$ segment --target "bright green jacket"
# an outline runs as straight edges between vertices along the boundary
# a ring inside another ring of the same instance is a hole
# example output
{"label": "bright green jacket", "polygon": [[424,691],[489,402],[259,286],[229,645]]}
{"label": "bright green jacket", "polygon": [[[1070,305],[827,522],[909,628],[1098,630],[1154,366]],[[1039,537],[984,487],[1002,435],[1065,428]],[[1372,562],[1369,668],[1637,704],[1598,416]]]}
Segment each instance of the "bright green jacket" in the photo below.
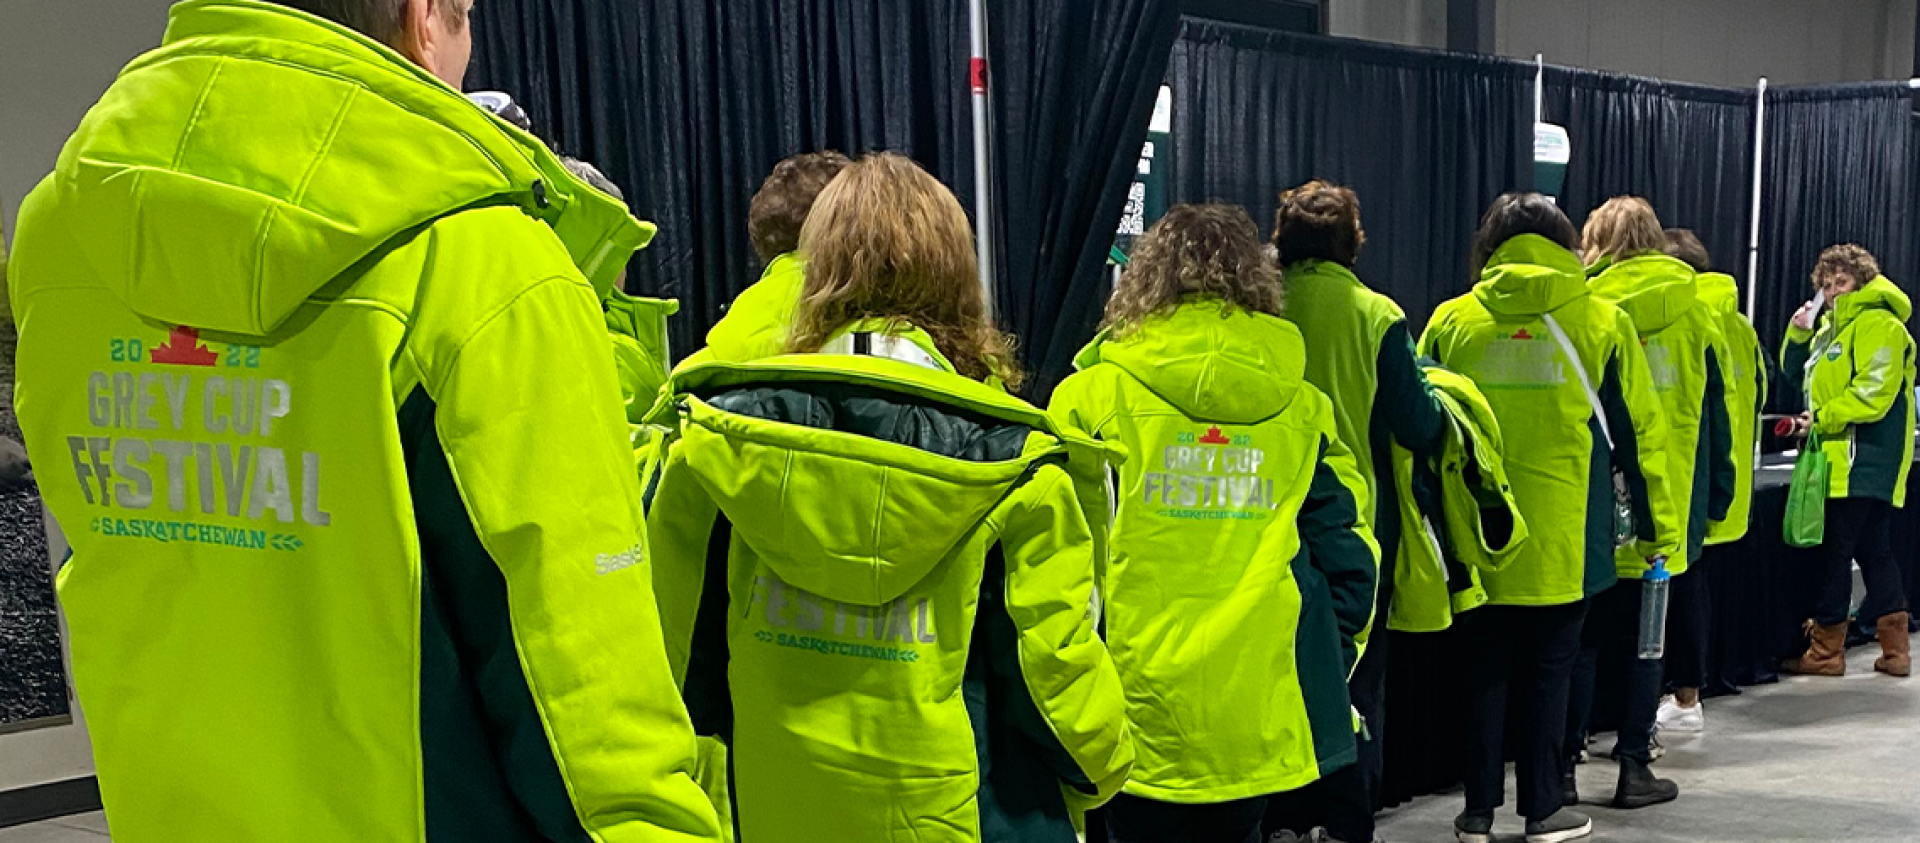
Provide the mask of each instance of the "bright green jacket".
{"label": "bright green jacket", "polygon": [[[1789,327],[1782,365],[1791,387],[1803,387],[1810,397],[1815,429],[1829,458],[1831,477],[1830,498],[1873,498],[1904,506],[1909,468],[1913,458],[1915,343],[1905,324],[1913,313],[1910,298],[1890,281],[1880,276],[1856,292],[1840,296],[1835,304],[1829,341],[1815,344],[1813,332]],[[1817,356],[1809,344],[1819,345]]]}
{"label": "bright green jacket", "polygon": [[1050,410],[1072,427],[1125,448],[1130,455],[1118,471],[1112,553],[1101,580],[1107,639],[1121,674],[1139,756],[1127,793],[1166,802],[1212,803],[1296,789],[1355,759],[1354,726],[1344,685],[1373,612],[1378,554],[1359,505],[1366,484],[1338,433],[1330,400],[1303,380],[1304,346],[1297,329],[1284,320],[1227,307],[1215,299],[1195,299],[1150,319],[1126,337],[1100,336],[1076,360],[1082,369],[1057,387]]}
{"label": "bright green jacket", "polygon": [[[1489,259],[1472,293],[1439,306],[1420,342],[1421,353],[1476,381],[1500,423],[1506,440],[1507,470],[1531,537],[1507,568],[1483,575],[1491,603],[1501,605],[1564,605],[1598,593],[1615,583],[1611,463],[1627,478],[1633,502],[1640,555],[1678,555],[1686,544],[1661,451],[1667,436],[1658,397],[1631,318],[1617,307],[1595,299],[1588,291],[1583,267],[1571,252],[1541,236],[1528,234],[1509,239]],[[1611,453],[1581,382],[1541,316],[1551,314],[1573,342],[1604,407],[1615,445]]]}
{"label": "bright green jacket", "polygon": [[743,841],[838,841],[1074,841],[1073,811],[1101,803],[1119,790],[1134,759],[1118,674],[1096,631],[1094,591],[1097,543],[1077,486],[1101,487],[1099,445],[1057,428],[1045,414],[999,390],[938,369],[877,357],[808,353],[744,364],[708,363],[675,373],[675,403],[661,406],[679,425],[649,515],[656,579],[670,655],[699,733],[723,736],[731,746],[734,810]]}
{"label": "bright green jacket", "polygon": [[[1667,569],[1672,575],[1682,575],[1703,550],[1710,522],[1724,520],[1734,499],[1737,474],[1722,362],[1731,357],[1722,338],[1716,313],[1697,297],[1694,269],[1674,257],[1655,253],[1615,261],[1589,282],[1595,298],[1617,305],[1631,317],[1645,352],[1666,423],[1667,437],[1663,447],[1676,508],[1685,526],[1687,552],[1669,559]],[[1620,577],[1637,579],[1647,568],[1637,548],[1624,548],[1616,555]]]}
{"label": "bright green jacket", "polygon": [[1745,535],[1749,526],[1760,420],[1768,392],[1769,366],[1755,329],[1739,308],[1739,296],[1735,281],[1731,276],[1720,273],[1700,273],[1696,278],[1698,298],[1717,316],[1727,356],[1722,359],[1732,443],[1732,456],[1736,473],[1733,499],[1726,518],[1710,525],[1706,540],[1708,546],[1737,541]]}
{"label": "bright green jacket", "polygon": [[17,404],[46,500],[74,546],[57,584],[72,636],[73,671],[116,840],[345,842],[704,841],[717,837],[716,817],[691,778],[694,739],[660,642],[640,505],[599,298],[646,231],[619,207],[572,177],[537,140],[497,120],[395,53],[352,32],[280,6],[237,0],[195,0],[175,6],[163,46],[129,64],[22,207],[10,290],[20,325]]}
{"label": "bright green jacket", "polygon": [[1480,572],[1502,570],[1515,559],[1530,532],[1507,475],[1504,436],[1490,403],[1470,379],[1434,365],[1424,370],[1448,419],[1441,444],[1432,458],[1418,459],[1404,447],[1393,446],[1393,467],[1403,536],[1394,563],[1394,595],[1388,621],[1391,630],[1431,632],[1450,628],[1455,617],[1489,602]]}
{"label": "bright green jacket", "polygon": [[1305,380],[1332,400],[1337,431],[1353,455],[1367,488],[1361,509],[1375,529],[1385,558],[1395,556],[1400,535],[1398,519],[1379,517],[1398,508],[1388,456],[1395,442],[1424,455],[1436,447],[1445,429],[1445,414],[1416,363],[1413,341],[1406,327],[1404,313],[1391,299],[1367,288],[1349,268],[1328,261],[1306,260],[1285,267],[1285,317],[1299,328],[1306,346]]}
{"label": "bright green jacket", "polygon": [[646,417],[668,377],[670,356],[667,328],[667,319],[678,311],[678,301],[629,296],[618,290],[610,290],[602,304],[607,331],[613,350],[624,405],[628,420],[636,425]]}
{"label": "bright green jacket", "polygon": [[761,278],[740,294],[730,305],[721,319],[707,334],[707,347],[695,353],[682,363],[682,369],[713,360],[747,362],[783,353],[789,328],[805,283],[805,261],[796,251],[778,256],[767,265]]}

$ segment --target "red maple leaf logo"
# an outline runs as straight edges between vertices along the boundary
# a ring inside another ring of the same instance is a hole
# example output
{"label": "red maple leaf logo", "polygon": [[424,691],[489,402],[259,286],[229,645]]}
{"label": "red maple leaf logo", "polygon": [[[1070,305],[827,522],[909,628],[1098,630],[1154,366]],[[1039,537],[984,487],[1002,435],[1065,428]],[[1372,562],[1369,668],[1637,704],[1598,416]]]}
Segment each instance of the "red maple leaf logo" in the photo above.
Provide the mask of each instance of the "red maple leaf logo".
{"label": "red maple leaf logo", "polygon": [[1512,335],[1511,339],[1522,340],[1530,340],[1535,337],[1524,328],[1521,328],[1516,334]]}
{"label": "red maple leaf logo", "polygon": [[196,329],[184,327],[174,327],[166,344],[151,348],[150,359],[152,363],[161,364],[210,367],[217,365],[219,355],[199,343],[198,333]]}
{"label": "red maple leaf logo", "polygon": [[1209,428],[1205,434],[1198,438],[1198,442],[1205,444],[1230,444],[1229,438],[1225,436],[1218,426],[1214,426]]}

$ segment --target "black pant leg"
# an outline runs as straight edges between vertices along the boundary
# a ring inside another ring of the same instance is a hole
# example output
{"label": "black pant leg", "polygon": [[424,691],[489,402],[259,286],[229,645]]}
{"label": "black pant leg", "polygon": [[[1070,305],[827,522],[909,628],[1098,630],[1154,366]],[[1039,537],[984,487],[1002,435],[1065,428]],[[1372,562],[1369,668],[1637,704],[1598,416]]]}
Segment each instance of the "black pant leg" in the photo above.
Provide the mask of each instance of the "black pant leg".
{"label": "black pant leg", "polygon": [[1374,816],[1379,806],[1379,795],[1384,774],[1383,749],[1387,724],[1385,702],[1388,632],[1378,628],[1373,636],[1349,683],[1350,699],[1365,723],[1365,732],[1357,738],[1357,763],[1325,777],[1316,784],[1322,824],[1335,839],[1346,841],[1372,841],[1376,831]]}
{"label": "black pant leg", "polygon": [[1885,615],[1907,610],[1908,606],[1904,578],[1891,544],[1891,523],[1893,511],[1890,502],[1874,500],[1868,501],[1855,554],[1866,588],[1866,597],[1859,614],[1861,622],[1872,625]]}
{"label": "black pant leg", "polygon": [[1114,797],[1103,809],[1110,843],[1185,843],[1190,840],[1188,829],[1192,821],[1191,806],[1161,802],[1123,793]]}
{"label": "black pant leg", "polygon": [[1661,689],[1662,660],[1639,658],[1639,632],[1644,584],[1639,580],[1622,580],[1596,598],[1596,611],[1604,614],[1601,660],[1617,668],[1623,684],[1617,701],[1620,707],[1615,756],[1635,759],[1648,764],[1651,760],[1651,743]]}
{"label": "black pant leg", "polygon": [[1461,621],[1467,651],[1463,656],[1469,674],[1466,731],[1467,735],[1463,774],[1467,810],[1495,810],[1503,804],[1505,775],[1503,749],[1511,677],[1516,643],[1532,633],[1525,625],[1530,608],[1486,606],[1471,612]]}
{"label": "black pant leg", "polygon": [[1671,580],[1665,663],[1665,685],[1675,688],[1701,688],[1704,682],[1710,626],[1710,604],[1707,567],[1713,554],[1707,554],[1691,565],[1686,573]]}
{"label": "black pant leg", "polygon": [[1563,749],[1565,769],[1570,770],[1576,765],[1580,752],[1586,748],[1597,683],[1599,642],[1599,635],[1591,605],[1583,622],[1579,645],[1569,673],[1568,710],[1565,726],[1565,745]]}
{"label": "black pant leg", "polygon": [[1367,781],[1366,772],[1357,764],[1346,766],[1327,775],[1318,784],[1322,786],[1316,793],[1324,820],[1321,824],[1332,838],[1348,843],[1372,843],[1376,834],[1374,795],[1379,791]]}
{"label": "black pant leg", "polygon": [[1845,623],[1851,613],[1852,581],[1852,565],[1873,501],[1856,498],[1842,498],[1827,500],[1824,540],[1818,551],[1820,577],[1815,599],[1814,622],[1826,626]]}
{"label": "black pant leg", "polygon": [[1514,703],[1520,715],[1516,770],[1519,813],[1530,821],[1544,819],[1562,808],[1562,776],[1570,675],[1578,653],[1587,606],[1584,602],[1567,605],[1524,609],[1529,616],[1518,631],[1527,637],[1520,643],[1513,681],[1516,693]]}

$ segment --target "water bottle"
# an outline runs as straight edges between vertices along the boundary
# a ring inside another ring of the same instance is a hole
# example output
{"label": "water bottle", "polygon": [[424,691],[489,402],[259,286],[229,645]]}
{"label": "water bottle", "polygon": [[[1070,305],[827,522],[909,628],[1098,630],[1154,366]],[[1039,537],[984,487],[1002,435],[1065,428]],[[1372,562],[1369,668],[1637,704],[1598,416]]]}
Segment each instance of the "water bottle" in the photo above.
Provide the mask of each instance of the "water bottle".
{"label": "water bottle", "polygon": [[1666,559],[1662,557],[1654,560],[1652,565],[1642,576],[1642,602],[1638,643],[1638,658],[1656,660],[1663,658],[1666,635],[1666,622],[1668,613],[1671,575],[1665,568]]}

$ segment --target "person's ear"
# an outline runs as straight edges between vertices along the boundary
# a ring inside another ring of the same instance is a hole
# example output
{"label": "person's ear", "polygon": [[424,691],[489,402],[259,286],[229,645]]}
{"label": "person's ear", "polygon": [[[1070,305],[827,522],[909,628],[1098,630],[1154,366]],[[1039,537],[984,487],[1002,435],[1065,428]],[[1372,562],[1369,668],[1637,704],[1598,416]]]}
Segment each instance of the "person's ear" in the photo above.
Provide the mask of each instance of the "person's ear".
{"label": "person's ear", "polygon": [[431,68],[436,46],[433,36],[433,29],[430,25],[431,17],[435,13],[434,0],[405,0],[402,17],[398,48],[401,53],[421,66]]}

